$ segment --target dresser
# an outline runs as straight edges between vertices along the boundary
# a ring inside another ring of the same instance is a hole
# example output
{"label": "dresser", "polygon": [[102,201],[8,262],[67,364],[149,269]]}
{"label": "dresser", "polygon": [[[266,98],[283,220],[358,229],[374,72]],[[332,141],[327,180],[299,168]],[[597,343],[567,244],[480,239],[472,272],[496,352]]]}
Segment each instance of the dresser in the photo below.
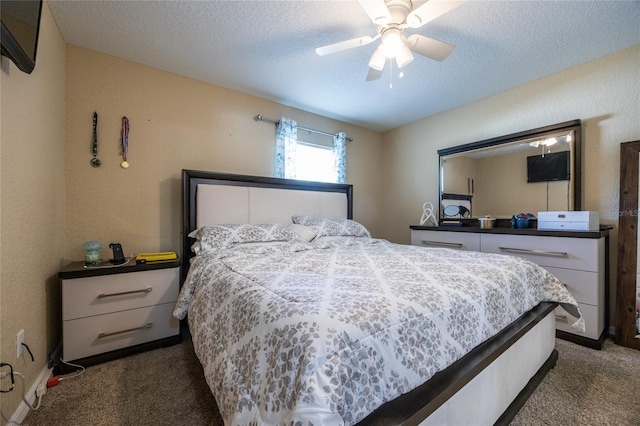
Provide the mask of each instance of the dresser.
{"label": "dresser", "polygon": [[180,323],[172,315],[179,290],[179,280],[180,260],[151,264],[136,264],[133,258],[126,265],[100,268],[84,268],[84,262],[73,262],[59,272],[62,290],[62,302],[63,360],[86,366],[149,349],[180,342]]}
{"label": "dresser", "polygon": [[557,336],[589,347],[601,349],[608,332],[608,306],[609,302],[608,291],[609,286],[608,273],[608,228],[593,232],[561,231],[540,231],[531,228],[525,229],[500,228],[484,229],[476,227],[435,227],[411,226],[411,244],[428,247],[443,247],[461,250],[471,250],[520,256],[545,268],[559,279],[577,300],[587,328],[584,333],[571,329],[572,317],[561,307],[556,308],[556,328]]}

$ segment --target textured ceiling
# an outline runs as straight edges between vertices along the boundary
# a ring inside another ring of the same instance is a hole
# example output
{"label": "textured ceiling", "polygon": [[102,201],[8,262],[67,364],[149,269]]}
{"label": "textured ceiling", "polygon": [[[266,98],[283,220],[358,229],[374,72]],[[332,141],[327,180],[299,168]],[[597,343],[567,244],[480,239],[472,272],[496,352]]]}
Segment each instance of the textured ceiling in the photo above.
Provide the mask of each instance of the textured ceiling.
{"label": "textured ceiling", "polygon": [[64,39],[68,43],[274,101],[286,105],[379,131],[384,131],[497,93],[632,46],[640,44],[640,1],[470,1],[416,30],[406,30],[407,34],[417,33],[456,45],[455,51],[442,63],[418,55],[404,70],[405,77],[401,79],[386,72],[380,80],[365,83],[369,59],[380,41],[324,57],[316,56],[314,48],[360,36],[377,34],[375,28],[357,1],[109,1],[49,0],[49,4]]}

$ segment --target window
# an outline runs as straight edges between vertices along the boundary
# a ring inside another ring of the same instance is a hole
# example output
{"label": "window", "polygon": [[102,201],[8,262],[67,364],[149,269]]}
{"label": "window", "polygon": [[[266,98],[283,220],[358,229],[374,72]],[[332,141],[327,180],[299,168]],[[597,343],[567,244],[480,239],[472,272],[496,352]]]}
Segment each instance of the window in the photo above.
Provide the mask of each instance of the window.
{"label": "window", "polygon": [[334,154],[332,148],[319,145],[311,144],[298,140],[296,148],[296,179],[325,182],[336,182],[336,174],[334,168]]}
{"label": "window", "polygon": [[343,131],[333,135],[333,143],[330,147],[297,140],[297,123],[293,120],[282,117],[276,126],[276,137],[274,154],[274,176],[280,178],[307,180],[338,183],[346,183],[346,136]]}

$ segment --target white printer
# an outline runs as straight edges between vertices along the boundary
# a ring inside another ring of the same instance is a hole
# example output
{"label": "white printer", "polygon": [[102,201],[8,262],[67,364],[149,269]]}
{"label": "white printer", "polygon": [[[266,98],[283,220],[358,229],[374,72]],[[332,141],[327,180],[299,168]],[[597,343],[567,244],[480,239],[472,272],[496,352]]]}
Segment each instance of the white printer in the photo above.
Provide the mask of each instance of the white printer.
{"label": "white printer", "polygon": [[599,213],[596,211],[545,211],[543,212],[538,212],[537,225],[537,230],[554,230],[577,231],[599,231]]}

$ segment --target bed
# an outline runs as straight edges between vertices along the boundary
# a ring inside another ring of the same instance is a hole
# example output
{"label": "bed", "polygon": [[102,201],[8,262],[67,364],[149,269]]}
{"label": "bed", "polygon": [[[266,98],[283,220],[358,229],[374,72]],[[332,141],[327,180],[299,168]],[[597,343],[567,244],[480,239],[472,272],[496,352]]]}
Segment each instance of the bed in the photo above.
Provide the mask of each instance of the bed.
{"label": "bed", "polygon": [[517,257],[400,245],[371,237],[367,229],[353,219],[353,186],[183,170],[183,286],[173,316],[187,320],[196,352],[225,424],[387,424],[508,424],[556,360],[554,307],[559,303],[578,318],[577,303],[564,287],[542,268]]}

